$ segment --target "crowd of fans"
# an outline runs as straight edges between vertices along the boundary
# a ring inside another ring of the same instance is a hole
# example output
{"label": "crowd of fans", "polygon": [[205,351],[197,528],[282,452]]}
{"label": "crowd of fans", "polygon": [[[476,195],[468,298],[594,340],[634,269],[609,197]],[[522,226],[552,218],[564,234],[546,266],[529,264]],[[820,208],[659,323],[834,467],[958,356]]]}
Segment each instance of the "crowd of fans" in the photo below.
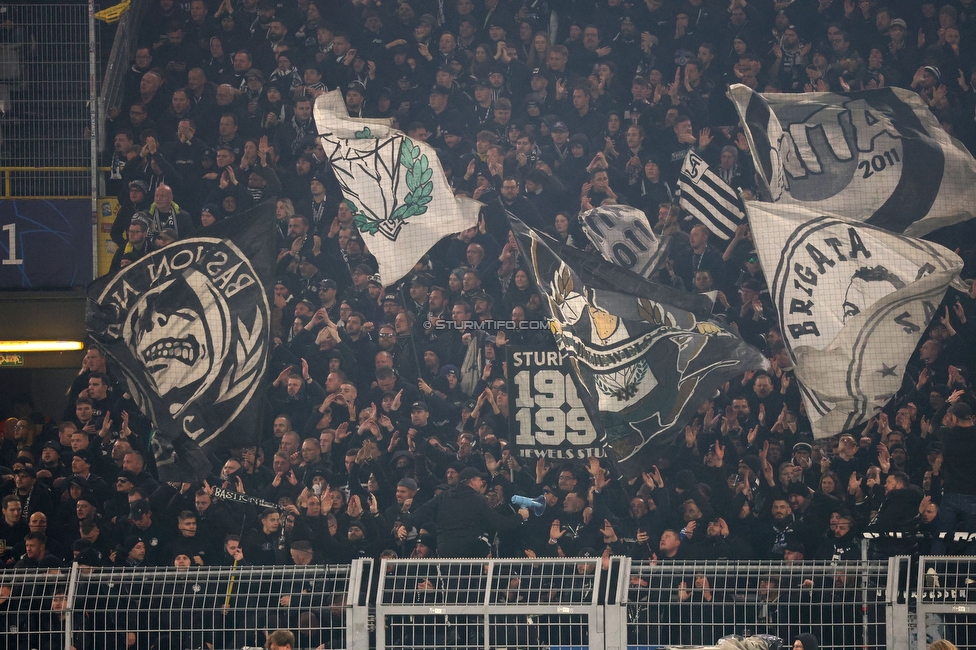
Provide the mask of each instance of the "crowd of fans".
{"label": "crowd of fans", "polygon": [[[398,3],[265,0],[156,0],[142,26],[140,46],[126,78],[124,103],[109,112],[108,187],[120,197],[113,272],[153,250],[267,199],[277,201],[278,280],[274,290],[274,349],[259,445],[222,450],[204,483],[159,483],[150,452],[151,424],[141,417],[95,347],[88,350],[62,414],[42,414],[21,403],[5,424],[1,455],[0,567],[105,566],[205,566],[346,563],[357,557],[527,557],[620,554],[661,562],[677,559],[858,559],[867,533],[870,556],[976,551],[976,542],[938,532],[976,533],[976,435],[973,428],[976,293],[951,292],[927,330],[888,409],[862,429],[814,441],[747,226],[726,244],[713,241],[674,204],[675,179],[688,149],[698,151],[730,185],[748,194],[754,181],[747,144],[724,90],[738,82],[764,92],[845,91],[897,85],[918,92],[950,133],[974,142],[976,13],[972,1],[709,0],[564,2],[556,12],[543,0],[424,0]],[[541,333],[465,327],[474,320],[543,320],[546,315],[507,226],[508,213],[582,250],[589,247],[577,213],[610,201],[643,209],[658,235],[673,239],[671,257],[656,279],[687,292],[719,291],[714,316],[768,354],[771,370],[745,373],[704,404],[680,438],[635,480],[612,480],[608,461],[561,462],[526,454],[508,436],[507,352],[512,345],[547,345]],[[401,284],[388,285],[358,232],[317,136],[311,109],[319,93],[341,88],[350,116],[389,117],[410,135],[435,147],[454,190],[485,203],[479,225],[437,244]],[[513,495],[544,496],[548,508],[538,517],[509,504]],[[268,509],[215,498],[215,487],[276,503]],[[423,326],[453,320],[455,329]]]}

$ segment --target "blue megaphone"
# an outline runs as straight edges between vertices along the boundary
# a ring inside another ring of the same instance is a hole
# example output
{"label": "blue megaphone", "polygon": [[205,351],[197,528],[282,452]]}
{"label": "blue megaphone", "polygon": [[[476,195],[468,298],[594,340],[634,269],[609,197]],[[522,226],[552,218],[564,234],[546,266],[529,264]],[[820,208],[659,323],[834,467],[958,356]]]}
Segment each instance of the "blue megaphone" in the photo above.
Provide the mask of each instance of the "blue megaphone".
{"label": "blue megaphone", "polygon": [[528,497],[516,495],[511,497],[511,503],[519,508],[527,508],[536,516],[541,516],[545,511],[547,506],[545,496],[541,495],[533,499]]}

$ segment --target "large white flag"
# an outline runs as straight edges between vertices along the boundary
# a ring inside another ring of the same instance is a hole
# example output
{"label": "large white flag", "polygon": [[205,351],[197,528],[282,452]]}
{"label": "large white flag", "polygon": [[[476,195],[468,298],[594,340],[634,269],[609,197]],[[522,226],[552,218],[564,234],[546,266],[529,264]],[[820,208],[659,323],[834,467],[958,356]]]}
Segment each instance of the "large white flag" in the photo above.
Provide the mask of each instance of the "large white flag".
{"label": "large white flag", "polygon": [[781,330],[792,358],[815,437],[828,437],[861,424],[878,412],[900,388],[905,366],[947,289],[962,267],[962,259],[942,246],[890,232],[869,225],[796,206],[749,201],[745,205],[760,260],[770,284],[770,294],[779,313]]}
{"label": "large white flag", "polygon": [[481,204],[470,199],[455,198],[433,148],[392,128],[387,119],[362,119],[349,117],[340,91],[336,90],[319,96],[315,105],[314,117],[319,134],[360,232],[370,252],[377,258],[380,276],[385,284],[392,284],[404,276],[441,238],[476,225]]}
{"label": "large white flag", "polygon": [[846,93],[759,94],[742,85],[733,85],[728,94],[742,119],[761,185],[768,200],[802,206],[867,222],[890,231],[918,236],[976,216],[976,161],[958,141],[948,135],[917,94],[905,89],[892,88]]}

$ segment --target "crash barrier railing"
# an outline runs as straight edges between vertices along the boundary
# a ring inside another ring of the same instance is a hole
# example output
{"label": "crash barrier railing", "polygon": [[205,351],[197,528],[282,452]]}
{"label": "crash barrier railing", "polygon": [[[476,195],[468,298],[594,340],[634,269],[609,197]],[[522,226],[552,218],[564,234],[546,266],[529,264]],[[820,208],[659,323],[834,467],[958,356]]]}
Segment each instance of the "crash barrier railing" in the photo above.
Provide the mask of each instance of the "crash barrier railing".
{"label": "crash barrier railing", "polygon": [[918,562],[911,598],[916,604],[916,625],[919,647],[938,639],[949,640],[962,650],[976,649],[976,556],[925,556]]}
{"label": "crash barrier railing", "polygon": [[146,568],[96,568],[74,567],[47,572],[31,571],[7,571],[0,573],[0,618],[4,648],[121,648],[233,648],[263,646],[270,631],[289,628],[297,635],[297,648],[367,648],[370,560],[358,560],[350,565],[258,567]]}
{"label": "crash barrier railing", "polygon": [[381,565],[376,606],[376,646],[377,650],[427,647],[476,648],[621,648],[624,640],[622,618],[612,625],[604,617],[605,608],[620,609],[626,573],[627,558],[613,558],[605,568],[600,557],[533,560],[384,560]]}
{"label": "crash barrier railing", "polygon": [[936,638],[948,639],[962,649],[975,648],[976,556],[839,562],[635,561],[625,557],[579,558],[452,560],[404,559],[296,567],[86,568],[77,566],[46,571],[0,570],[0,643],[13,647],[58,649],[128,647],[236,649],[263,645],[269,631],[284,627],[296,633],[298,648],[414,648],[418,647],[641,650],[688,645],[710,645],[727,635],[773,634],[789,641],[801,631],[817,634],[823,648],[920,650]]}
{"label": "crash barrier railing", "polygon": [[644,647],[711,644],[723,636],[767,634],[791,641],[800,633],[811,632],[818,637],[823,648],[888,648],[888,595],[894,587],[888,561],[806,562],[799,563],[767,562],[702,561],[686,562],[631,563],[627,599],[628,645]]}

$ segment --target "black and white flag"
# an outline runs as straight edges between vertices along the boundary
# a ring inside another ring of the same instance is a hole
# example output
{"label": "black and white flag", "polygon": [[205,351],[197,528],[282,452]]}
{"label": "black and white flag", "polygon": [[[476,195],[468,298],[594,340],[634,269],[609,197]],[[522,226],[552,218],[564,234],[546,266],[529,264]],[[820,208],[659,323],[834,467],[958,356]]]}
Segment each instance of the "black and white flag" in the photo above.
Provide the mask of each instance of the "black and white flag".
{"label": "black and white flag", "polygon": [[574,374],[580,397],[592,420],[603,433],[603,445],[626,477],[640,476],[657,445],[667,445],[682,431],[700,404],[726,382],[747,370],[763,367],[762,353],[707,319],[712,304],[707,298],[658,285],[593,255],[562,244],[512,218],[512,231],[547,304],[557,347]]}
{"label": "black and white flag", "polygon": [[973,189],[976,185],[976,161],[959,142],[947,134],[917,94],[902,88],[888,88],[846,93],[758,94],[744,85],[734,85],[728,93],[742,120],[766,201],[803,206],[815,211],[835,214],[874,225],[889,231],[919,236],[976,216]]}
{"label": "black and white flag", "polygon": [[734,190],[714,172],[710,168],[706,161],[693,151],[689,151],[685,158],[678,178],[679,202],[682,208],[697,219],[719,238],[729,241],[734,235],[736,230],[745,220],[742,203]]}
{"label": "black and white flag", "polygon": [[268,363],[275,250],[273,233],[275,203],[266,202],[237,217],[226,219],[194,235],[153,252],[112,275],[99,278],[88,287],[87,329],[92,340],[106,355],[111,372],[122,381],[144,415],[152,422],[156,432],[153,443],[161,481],[195,481],[207,477],[210,468],[203,449],[209,445],[246,445],[258,440],[260,422],[261,385]]}
{"label": "black and white flag", "polygon": [[963,266],[959,257],[942,246],[890,232],[870,225],[794,206],[751,201],[746,206],[756,248],[770,284],[770,295],[778,311],[784,340],[795,364],[795,372],[815,437],[829,437],[855,427],[874,416],[900,388],[906,364],[948,288]]}
{"label": "black and white flag", "polygon": [[644,277],[650,277],[664,260],[668,252],[667,239],[664,243],[653,233],[645,213],[640,209],[621,204],[596,207],[579,215],[579,220],[586,235],[594,244],[605,259],[621,267]]}

